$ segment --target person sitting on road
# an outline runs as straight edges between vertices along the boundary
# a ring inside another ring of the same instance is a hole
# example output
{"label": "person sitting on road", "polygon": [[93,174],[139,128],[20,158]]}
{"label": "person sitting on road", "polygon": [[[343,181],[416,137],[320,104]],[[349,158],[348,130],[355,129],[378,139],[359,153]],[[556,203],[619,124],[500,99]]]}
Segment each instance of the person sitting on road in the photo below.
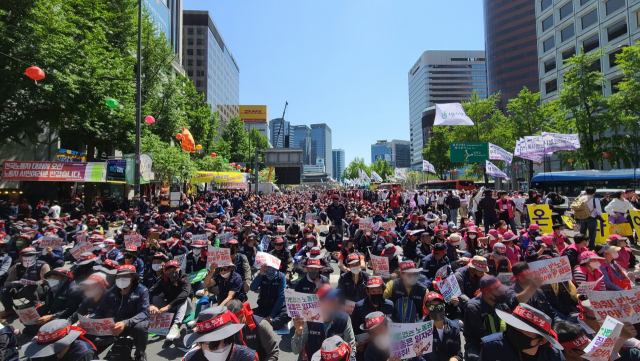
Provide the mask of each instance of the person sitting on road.
{"label": "person sitting on road", "polygon": [[292,256],[290,252],[286,249],[284,239],[281,237],[276,237],[271,244],[273,245],[274,249],[269,252],[269,253],[277,258],[281,261],[279,271],[285,275],[287,282],[291,280],[291,274],[293,271],[294,261]]}
{"label": "person sitting on road", "polygon": [[70,270],[72,273],[76,282],[81,282],[88,278],[90,275],[94,273],[93,267],[99,262],[99,257],[90,252],[82,253],[79,258],[71,268]]}
{"label": "person sitting on road", "polygon": [[151,315],[167,313],[167,312],[174,313],[171,327],[166,339],[172,341],[179,336],[180,327],[185,317],[193,308],[190,297],[191,293],[191,285],[189,281],[189,277],[180,269],[180,264],[176,261],[170,261],[164,264],[163,271],[164,275],[149,290],[149,296],[151,300],[150,311]]}
{"label": "person sitting on road", "polygon": [[260,294],[257,301],[258,307],[254,310],[257,315],[262,317],[269,322],[274,330],[279,330],[288,323],[292,319],[288,316],[285,301],[285,295],[284,291],[286,287],[286,280],[284,274],[273,267],[262,264],[259,273],[252,282],[251,286],[251,290]]}
{"label": "person sitting on road", "polygon": [[413,261],[404,261],[398,266],[402,277],[387,282],[383,297],[393,302],[399,318],[402,323],[412,323],[423,317],[423,302],[427,289],[427,285],[418,281],[418,276],[421,272],[423,268],[417,268]]}
{"label": "person sitting on road", "polygon": [[506,245],[501,242],[498,242],[494,244],[492,253],[487,261],[489,270],[488,274],[493,276],[497,276],[501,273],[511,273],[512,264],[506,255],[507,251]]}
{"label": "person sitting on road", "polygon": [[[66,320],[54,320],[41,327],[33,341],[23,346],[21,352],[27,360],[31,361],[44,360],[73,361],[87,361],[97,359],[96,347],[85,337],[85,331],[81,328],[72,325]],[[6,358],[2,359],[8,361],[12,359]]]}
{"label": "person sitting on road", "polygon": [[343,293],[345,299],[352,302],[356,302],[365,298],[366,298],[366,285],[369,278],[369,274],[365,272],[361,272],[361,260],[358,254],[353,253],[348,256],[346,262],[349,267],[347,272],[340,275],[337,289]]}
{"label": "person sitting on road", "polygon": [[333,268],[330,262],[330,256],[322,251],[319,247],[312,247],[310,251],[300,257],[300,261],[294,265],[294,272],[298,273],[303,278],[306,274],[306,264],[308,259],[315,259],[320,261],[323,267],[319,270],[320,275],[327,277],[333,272]]}
{"label": "person sitting on road", "polygon": [[635,269],[637,262],[636,256],[633,253],[630,248],[626,248],[627,244],[628,238],[615,234],[611,234],[608,239],[608,245],[618,247],[621,249],[618,252],[618,257],[614,258],[617,264],[624,269]]}
{"label": "person sitting on road", "polygon": [[[583,251],[579,257],[579,266],[574,269],[573,273],[573,277],[577,286],[584,282],[593,282],[598,280],[604,275],[600,269],[601,265],[605,258],[598,256],[595,252],[589,251]],[[600,281],[600,284],[593,288],[593,290],[605,291],[606,290],[604,282]],[[588,237],[584,239],[588,241]]]}
{"label": "person sitting on road", "polygon": [[[372,312],[365,316],[364,322],[360,325],[360,329],[369,333],[371,342],[368,343],[364,352],[364,361],[376,361],[389,360],[398,361],[399,359],[391,356],[391,338],[389,334],[388,325],[390,321],[383,312]],[[405,359],[409,361],[426,361],[422,356],[417,356],[417,357]]]}
{"label": "person sitting on road", "polygon": [[488,262],[485,257],[475,255],[467,266],[460,268],[455,272],[455,276],[462,294],[459,298],[461,312],[463,313],[468,303],[471,299],[475,298],[480,287],[480,282],[483,276],[487,274],[489,270],[488,266]]}
{"label": "person sitting on road", "polygon": [[424,270],[422,274],[426,276],[427,280],[425,282],[428,284],[433,281],[436,277],[436,272],[443,267],[451,265],[447,256],[447,246],[443,243],[435,243],[432,253],[428,255],[422,260],[421,265]]}
{"label": "person sitting on road", "polygon": [[115,240],[111,238],[108,238],[101,242],[104,246],[105,250],[106,251],[100,254],[100,259],[103,261],[107,259],[114,261],[119,262],[123,256],[119,249],[116,248],[116,244]]}
{"label": "person sitting on road", "polygon": [[[367,331],[361,327],[365,322],[366,315],[376,312],[380,312],[386,317],[395,321],[399,321],[398,315],[393,303],[383,297],[384,289],[384,284],[382,279],[378,277],[370,277],[367,281],[366,297],[356,302],[354,309],[351,316],[352,324],[361,326],[354,328],[354,334],[360,334]],[[363,353],[367,345],[363,345],[357,344],[357,353]]]}
{"label": "person sitting on road", "polygon": [[143,285],[148,288],[150,288],[156,284],[164,275],[163,269],[165,264],[170,261],[168,257],[162,253],[157,253],[152,256],[151,267],[145,275],[142,280]]}
{"label": "person sitting on road", "polygon": [[[192,273],[201,271],[206,269],[207,261],[207,252],[206,250],[208,246],[207,241],[201,240],[194,240],[191,245],[191,252],[188,253],[186,257],[186,266],[184,271],[187,275]],[[192,284],[192,289],[194,293],[203,288],[203,283],[204,282],[200,281]]]}
{"label": "person sitting on road", "polygon": [[118,260],[118,263],[121,265],[127,264],[128,265],[132,265],[136,268],[136,273],[143,278],[145,269],[144,267],[144,263],[141,259],[137,257],[138,249],[135,245],[130,245],[125,248],[124,254],[123,252],[123,257]]}
{"label": "person sitting on road", "polygon": [[320,274],[320,272],[324,267],[319,259],[309,258],[306,262],[306,275],[300,278],[295,288],[295,292],[310,293],[315,293],[318,288],[325,284],[329,284],[329,278]]}
{"label": "person sitting on road", "polygon": [[240,324],[244,324],[242,331],[243,340],[246,346],[257,352],[259,361],[278,361],[279,355],[279,347],[274,330],[268,320],[254,314],[249,303],[244,303],[234,299],[227,303],[228,310],[234,314],[238,319]]}
{"label": "person sitting on road", "polygon": [[44,277],[46,273],[50,271],[49,265],[42,261],[36,259],[38,252],[32,247],[27,247],[20,250],[19,262],[9,269],[9,275],[4,284],[1,300],[5,311],[0,317],[5,318],[14,313],[14,299],[24,298],[33,303],[44,298],[45,292],[43,287]]}
{"label": "person sitting on road", "polygon": [[236,271],[236,265],[230,261],[230,265],[218,267],[216,263],[212,263],[210,267],[209,272],[203,281],[203,288],[208,289],[214,286],[218,286],[218,304],[221,306],[225,306],[227,302],[233,299],[237,299],[244,303],[248,300],[241,276]]}
{"label": "person sitting on road", "polygon": [[432,352],[423,356],[426,361],[448,361],[450,360],[463,361],[463,354],[461,344],[460,330],[457,322],[453,321],[446,317],[446,307],[444,299],[441,294],[434,292],[430,292],[425,295],[424,305],[425,311],[425,321],[429,320],[433,321],[433,327],[437,332],[433,332],[433,347]]}
{"label": "person sitting on road", "polygon": [[44,276],[49,288],[44,300],[44,304],[36,309],[38,313],[41,317],[37,320],[36,325],[42,325],[56,319],[66,319],[72,316],[77,310],[83,300],[83,294],[82,287],[75,284],[72,273],[62,268],[57,268],[46,273]]}

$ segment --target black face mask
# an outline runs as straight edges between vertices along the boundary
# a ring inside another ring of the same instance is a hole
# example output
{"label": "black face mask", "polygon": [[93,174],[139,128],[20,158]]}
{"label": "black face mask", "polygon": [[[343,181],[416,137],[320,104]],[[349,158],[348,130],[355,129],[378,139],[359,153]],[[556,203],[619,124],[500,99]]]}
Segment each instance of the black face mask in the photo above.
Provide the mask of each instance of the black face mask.
{"label": "black face mask", "polygon": [[508,301],[508,298],[506,294],[503,294],[499,296],[494,296],[494,301],[496,304],[505,303]]}
{"label": "black face mask", "polygon": [[353,253],[355,250],[355,248],[353,247],[351,247],[346,250],[350,253]]}
{"label": "black face mask", "polygon": [[444,320],[445,316],[445,310],[444,309],[440,310],[428,311],[429,317],[430,319],[434,321],[440,321]]}
{"label": "black face mask", "polygon": [[309,278],[313,280],[316,280],[318,277],[319,276],[319,272],[308,272]]}
{"label": "black face mask", "polygon": [[[515,348],[521,351],[523,350],[530,349],[536,346],[531,346],[533,338],[531,338],[526,335],[513,327],[507,325],[506,333],[509,343]],[[537,341],[536,345],[540,342],[541,341]]]}
{"label": "black face mask", "polygon": [[383,294],[370,294],[369,296],[371,303],[377,305],[377,306],[381,306],[384,300],[383,299]]}
{"label": "black face mask", "polygon": [[132,259],[133,257],[133,255],[126,253],[125,255],[124,253],[124,258],[127,259]]}
{"label": "black face mask", "polygon": [[172,272],[167,273],[168,278],[172,279],[176,279],[178,276],[178,272],[176,271]]}

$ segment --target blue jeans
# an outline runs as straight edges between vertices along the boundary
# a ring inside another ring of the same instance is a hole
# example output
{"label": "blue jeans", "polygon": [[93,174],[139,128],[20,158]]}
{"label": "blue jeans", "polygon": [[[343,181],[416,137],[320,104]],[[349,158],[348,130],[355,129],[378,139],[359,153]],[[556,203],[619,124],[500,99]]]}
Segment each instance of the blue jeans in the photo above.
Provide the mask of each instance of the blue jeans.
{"label": "blue jeans", "polygon": [[457,225],[457,220],[458,210],[457,208],[455,209],[449,209],[449,221],[452,222]]}
{"label": "blue jeans", "polygon": [[585,218],[587,219],[580,220],[580,233],[584,234],[588,234],[589,238],[589,250],[593,250],[595,246],[595,242],[597,234],[596,235],[597,226],[597,222],[596,218],[592,217]]}

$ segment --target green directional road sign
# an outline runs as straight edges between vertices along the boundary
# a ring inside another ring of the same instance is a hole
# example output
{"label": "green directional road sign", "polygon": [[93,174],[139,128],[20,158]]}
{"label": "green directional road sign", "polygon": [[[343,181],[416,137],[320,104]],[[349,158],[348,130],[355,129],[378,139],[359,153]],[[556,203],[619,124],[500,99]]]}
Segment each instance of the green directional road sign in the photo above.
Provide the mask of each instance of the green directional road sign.
{"label": "green directional road sign", "polygon": [[451,162],[458,163],[462,163],[485,162],[489,157],[489,150],[488,143],[450,143],[450,158]]}

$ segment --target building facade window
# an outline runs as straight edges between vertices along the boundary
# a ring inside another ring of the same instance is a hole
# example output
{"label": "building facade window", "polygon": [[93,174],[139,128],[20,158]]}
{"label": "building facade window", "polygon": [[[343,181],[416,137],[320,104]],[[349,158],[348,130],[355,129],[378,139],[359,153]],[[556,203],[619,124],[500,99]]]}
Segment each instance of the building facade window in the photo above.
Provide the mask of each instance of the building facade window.
{"label": "building facade window", "polygon": [[562,20],[568,16],[569,15],[573,13],[573,2],[571,1],[565,5],[561,7],[559,12],[560,14],[560,20]]}
{"label": "building facade window", "polygon": [[200,80],[196,80],[196,87],[202,87],[202,81]]}
{"label": "building facade window", "polygon": [[188,45],[193,45],[193,38],[188,38],[187,43],[188,41]]}
{"label": "building facade window", "polygon": [[626,2],[626,0],[609,0],[605,3],[606,13],[607,16],[619,9],[625,6]]}
{"label": "building facade window", "polygon": [[553,6],[553,0],[542,0],[541,3],[541,11],[543,11],[550,7],[552,4]]}
{"label": "building facade window", "polygon": [[554,21],[553,20],[553,15],[550,15],[550,16],[543,20],[542,23],[542,30],[545,31],[553,26]]}
{"label": "building facade window", "polygon": [[586,4],[592,0],[580,0],[580,5],[582,6]]}
{"label": "building facade window", "polygon": [[574,56],[575,54],[575,47],[571,47],[571,48],[562,52],[562,60],[564,61]]}
{"label": "building facade window", "polygon": [[187,55],[193,55],[193,49],[187,49]]}
{"label": "building facade window", "polygon": [[202,56],[203,54],[203,49],[197,49],[197,54],[198,56]]}
{"label": "building facade window", "polygon": [[194,33],[194,29],[192,28],[188,28],[187,30],[187,34],[189,35],[193,35]]}
{"label": "building facade window", "polygon": [[187,65],[189,66],[193,66],[194,62],[193,59],[188,59],[187,61]]}
{"label": "building facade window", "polygon": [[574,24],[572,24],[568,26],[561,30],[561,42],[567,41],[568,39],[572,38],[575,34]]}
{"label": "building facade window", "polygon": [[555,44],[555,37],[553,36],[544,41],[543,44],[543,52],[546,52],[554,48]]}
{"label": "building facade window", "polygon": [[608,40],[610,42],[617,38],[627,34],[627,25],[626,20],[622,20],[607,28]]}
{"label": "building facade window", "polygon": [[197,60],[196,65],[199,66],[203,66],[203,60]]}
{"label": "building facade window", "polygon": [[557,91],[557,79],[554,79],[546,83],[545,84],[545,90],[546,94],[549,94],[554,92]]}
{"label": "building facade window", "polygon": [[600,59],[593,61],[589,66],[589,70],[592,71],[597,72],[601,72],[602,68]]}
{"label": "building facade window", "polygon": [[616,55],[621,54],[623,51],[623,47],[620,48],[613,52],[608,55],[609,63],[609,67],[612,67],[617,66],[617,62]]}
{"label": "building facade window", "polygon": [[197,35],[203,35],[203,30],[202,28],[198,28],[197,31]]}
{"label": "building facade window", "polygon": [[599,47],[599,39],[598,34],[594,34],[594,35],[583,41],[583,46],[585,54],[586,53]]}
{"label": "building facade window", "polygon": [[590,12],[582,17],[581,20],[582,29],[585,29],[592,25],[596,23],[598,19],[597,12],[595,9]]}
{"label": "building facade window", "polygon": [[197,39],[197,45],[204,45],[204,39]]}
{"label": "building facade window", "polygon": [[544,67],[545,73],[552,71],[552,70],[556,69],[556,59],[555,57],[553,58],[548,60],[544,62]]}
{"label": "building facade window", "polygon": [[189,77],[192,77],[193,75],[193,70],[188,70],[187,72]]}
{"label": "building facade window", "polygon": [[619,88],[618,87],[619,83],[623,80],[623,77],[617,77],[619,78],[612,79],[611,82],[611,90],[612,94],[615,94],[619,92]]}

